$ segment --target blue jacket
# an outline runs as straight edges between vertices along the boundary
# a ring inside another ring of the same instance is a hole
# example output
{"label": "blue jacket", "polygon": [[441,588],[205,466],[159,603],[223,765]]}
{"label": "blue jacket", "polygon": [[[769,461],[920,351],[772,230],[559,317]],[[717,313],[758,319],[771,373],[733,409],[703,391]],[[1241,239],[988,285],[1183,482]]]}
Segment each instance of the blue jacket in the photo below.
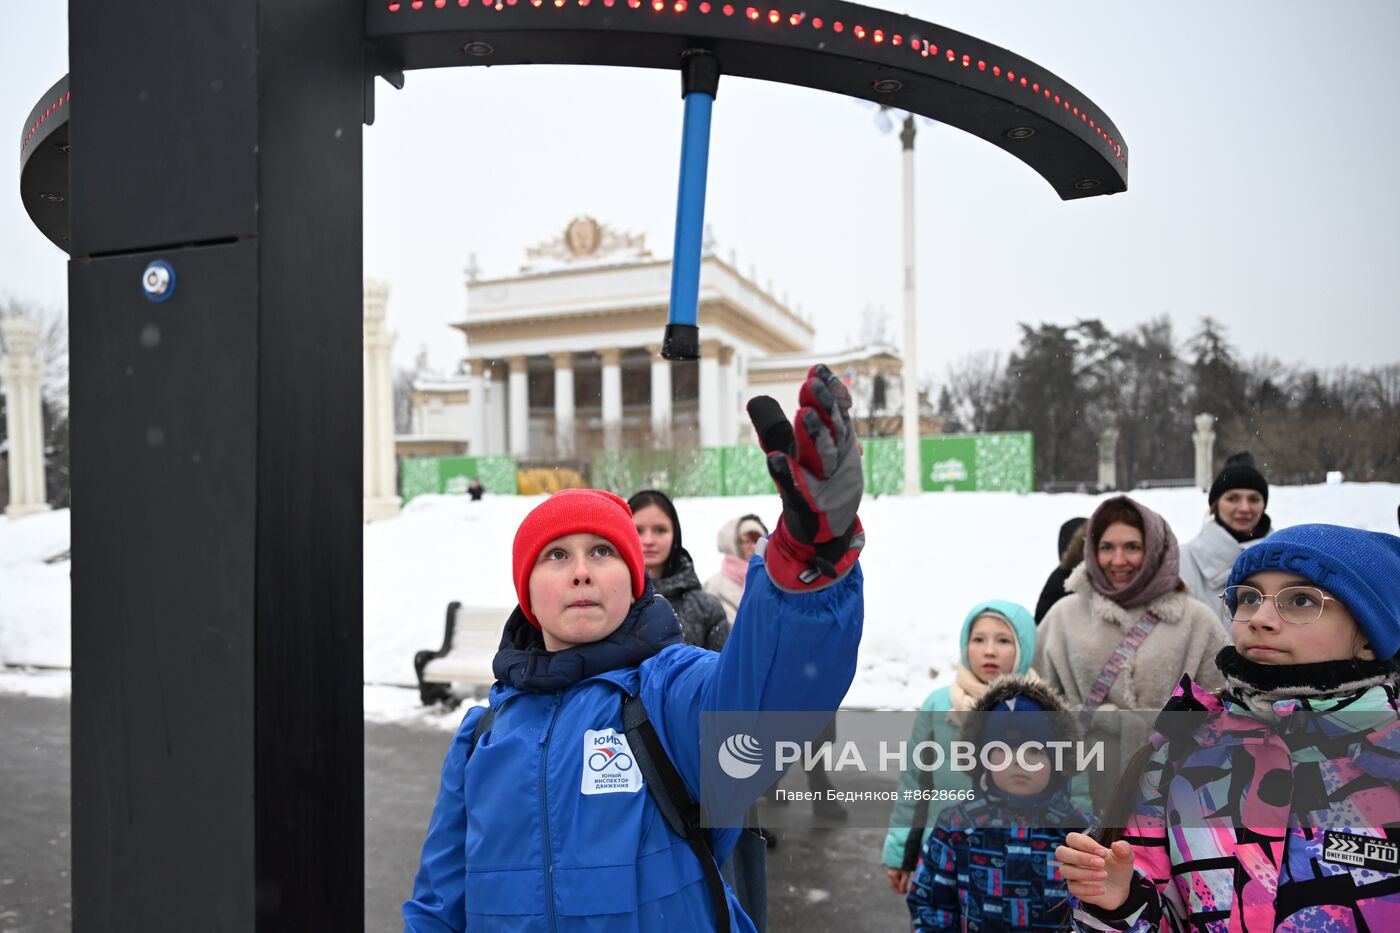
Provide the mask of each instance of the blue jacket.
{"label": "blue jacket", "polygon": [[979,791],[978,799],[942,810],[911,880],[907,901],[916,932],[956,930],[987,933],[1017,929],[1064,930],[1068,923],[1068,895],[1064,880],[1052,863],[1054,851],[1070,831],[1081,831],[1091,823],[1088,815],[1077,809],[1063,786],[1038,804],[1044,821],[1053,823],[1054,829],[1019,826],[1006,795],[995,789]]}
{"label": "blue jacket", "polygon": [[[699,799],[701,713],[724,710],[834,710],[852,682],[863,618],[862,574],[858,566],[834,586],[814,593],[792,594],[775,588],[757,554],[750,562],[744,596],[730,637],[721,653],[681,644],[677,617],[650,584],[617,631],[599,643],[548,653],[516,610],[493,666],[498,679],[490,697],[495,721],[472,752],[472,734],[483,710],[469,710],[449,748],[413,891],[403,910],[408,931],[667,931],[714,928],[715,920],[701,865],[685,841],[669,829],[629,759],[621,716],[623,695],[638,692],[667,753],[695,797]],[[710,830],[717,860],[727,859],[740,830]],[[754,927],[728,892],[734,933],[752,933]]]}

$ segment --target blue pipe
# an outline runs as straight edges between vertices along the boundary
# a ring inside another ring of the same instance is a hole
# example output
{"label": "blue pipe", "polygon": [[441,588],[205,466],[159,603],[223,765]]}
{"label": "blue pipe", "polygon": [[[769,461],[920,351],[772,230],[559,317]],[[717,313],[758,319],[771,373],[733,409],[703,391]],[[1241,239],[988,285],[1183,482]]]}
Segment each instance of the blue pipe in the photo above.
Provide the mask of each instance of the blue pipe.
{"label": "blue pipe", "polygon": [[682,65],[685,106],[668,324],[662,351],[663,357],[674,360],[694,360],[700,356],[697,324],[699,279],[703,245],[704,214],[711,121],[719,74],[718,61],[708,52],[688,53]]}
{"label": "blue pipe", "polygon": [[711,117],[714,97],[696,90],[685,98],[684,128],[676,221],[670,311],[670,323],[695,325],[697,321],[698,291],[701,259]]}

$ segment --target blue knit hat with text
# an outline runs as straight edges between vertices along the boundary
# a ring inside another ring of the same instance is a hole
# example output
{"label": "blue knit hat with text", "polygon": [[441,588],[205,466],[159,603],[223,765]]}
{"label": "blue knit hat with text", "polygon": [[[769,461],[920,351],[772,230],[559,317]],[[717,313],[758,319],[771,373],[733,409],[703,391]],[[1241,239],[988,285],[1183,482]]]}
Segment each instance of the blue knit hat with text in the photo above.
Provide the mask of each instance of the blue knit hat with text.
{"label": "blue knit hat with text", "polygon": [[1367,638],[1378,660],[1391,659],[1400,649],[1400,536],[1326,524],[1311,524],[1283,528],[1243,551],[1235,562],[1226,584],[1233,587],[1255,573],[1274,571],[1294,574],[1328,591],[1346,606]]}

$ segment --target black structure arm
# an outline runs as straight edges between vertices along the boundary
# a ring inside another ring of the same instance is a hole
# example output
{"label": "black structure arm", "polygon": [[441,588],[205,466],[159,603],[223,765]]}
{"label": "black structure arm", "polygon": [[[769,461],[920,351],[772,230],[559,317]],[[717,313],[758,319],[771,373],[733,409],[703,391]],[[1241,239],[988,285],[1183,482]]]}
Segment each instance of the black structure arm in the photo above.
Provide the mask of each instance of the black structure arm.
{"label": "black structure arm", "polygon": [[969,132],[1005,149],[1039,173],[1064,200],[1126,191],[1128,148],[1111,119],[1086,95],[1041,65],[975,37],[903,15],[835,0],[751,3],[706,0],[452,0],[368,0],[368,38],[409,69],[471,65],[538,64],[583,64],[678,69],[687,48],[707,48],[719,58],[725,74],[803,86],[863,99],[920,114]]}
{"label": "black structure arm", "polygon": [[[1116,193],[1127,188],[1128,148],[1117,128],[1100,107],[1069,83],[1039,64],[972,36],[904,15],[834,0],[802,0],[757,4],[700,0],[366,0],[366,36],[374,49],[370,74],[379,73],[400,87],[404,69],[511,64],[578,64],[678,69],[687,49],[706,49],[717,55],[725,74],[803,86],[863,99],[926,116],[979,137],[1014,155],[1043,177],[1063,200]],[[21,185],[23,202],[40,231],[68,251],[67,119],[71,109],[65,77],[38,102],[21,135]],[[366,122],[373,122],[372,96],[366,95]]]}

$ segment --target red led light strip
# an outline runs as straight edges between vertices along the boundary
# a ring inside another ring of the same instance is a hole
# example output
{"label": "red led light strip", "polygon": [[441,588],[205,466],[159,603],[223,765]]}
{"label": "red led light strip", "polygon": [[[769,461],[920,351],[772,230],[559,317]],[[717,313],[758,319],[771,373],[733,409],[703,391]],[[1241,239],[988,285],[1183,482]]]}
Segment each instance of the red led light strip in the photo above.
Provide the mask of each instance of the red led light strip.
{"label": "red led light strip", "polygon": [[49,106],[27,130],[24,138],[21,143],[21,154],[28,145],[48,118],[64,106],[72,96],[70,90]]}
{"label": "red led light strip", "polygon": [[[1102,139],[1109,152],[1123,162],[1122,145],[1104,131],[1100,121],[1089,118],[1087,112],[1026,75],[1017,76],[1014,72],[978,58],[975,63],[977,71],[984,74],[990,71],[989,79],[998,79],[1005,75],[1007,82],[1078,117]],[[852,41],[903,47],[923,58],[938,58],[947,64],[971,70],[974,63],[972,56],[945,49],[942,55],[938,46],[925,39],[910,35],[907,42],[902,34],[889,32],[884,28],[853,24],[848,31]],[[777,8],[744,6],[742,16],[764,28],[785,23],[790,27],[797,27],[809,21],[805,12],[785,13]],[[646,0],[646,7],[653,13],[687,14],[692,9],[689,0]],[[588,8],[594,0],[526,0],[534,8],[561,8],[571,3],[580,8]],[[519,0],[475,0],[481,7],[497,11],[516,6]],[[453,3],[460,8],[470,7],[474,0],[431,0],[432,8],[442,9]],[[388,0],[386,7],[389,13],[398,13],[405,7],[404,0]],[[717,10],[726,17],[733,17],[738,10],[733,4],[725,3]],[[693,8],[701,15],[706,15],[716,9],[708,0]],[[842,21],[834,21],[829,25],[832,32],[845,35],[848,29]],[[426,8],[425,0],[408,0],[407,8],[416,11]],[[821,17],[811,17],[811,28],[820,30],[828,26]],[[625,0],[628,7],[635,10],[643,8],[643,0]],[[611,8],[621,0],[600,0],[604,7]],[[37,131],[37,123],[29,135]]]}

